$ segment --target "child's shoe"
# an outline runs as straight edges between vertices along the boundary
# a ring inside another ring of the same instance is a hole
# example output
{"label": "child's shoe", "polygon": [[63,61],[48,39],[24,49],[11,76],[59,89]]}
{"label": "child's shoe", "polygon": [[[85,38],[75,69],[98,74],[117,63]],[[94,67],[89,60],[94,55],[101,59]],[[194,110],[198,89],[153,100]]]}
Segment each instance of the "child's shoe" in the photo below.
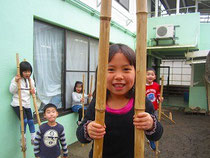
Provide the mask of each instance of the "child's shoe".
{"label": "child's shoe", "polygon": [[149,145],[152,150],[155,151],[156,151],[156,146],[154,141],[149,141]]}

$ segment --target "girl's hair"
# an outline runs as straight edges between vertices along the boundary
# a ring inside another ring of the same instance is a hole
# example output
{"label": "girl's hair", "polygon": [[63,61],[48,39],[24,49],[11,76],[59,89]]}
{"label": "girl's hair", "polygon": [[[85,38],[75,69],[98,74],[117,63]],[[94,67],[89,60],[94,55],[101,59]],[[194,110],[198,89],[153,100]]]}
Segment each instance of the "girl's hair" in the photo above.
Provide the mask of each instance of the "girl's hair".
{"label": "girl's hair", "polygon": [[[126,57],[129,62],[132,67],[133,65],[136,71],[136,55],[134,51],[129,47],[127,45],[121,44],[113,44],[109,47],[109,51],[108,64],[111,61],[115,54],[120,53],[121,53]],[[126,95],[127,98],[130,98],[135,97],[135,83],[133,86]],[[95,83],[95,91],[93,93],[93,97],[96,97],[97,78],[97,69],[96,67]],[[107,95],[106,99],[108,99],[108,96],[110,92],[109,91],[108,89],[107,91]]]}
{"label": "girl's hair", "polygon": [[83,88],[83,83],[80,81],[76,81],[75,84],[74,88],[74,92],[76,92],[76,88],[78,84],[82,86],[81,92],[82,94]]}
{"label": "girl's hair", "polygon": [[32,67],[30,63],[26,61],[22,61],[20,64],[20,74],[23,78],[23,72],[26,71],[30,71],[32,74]]}

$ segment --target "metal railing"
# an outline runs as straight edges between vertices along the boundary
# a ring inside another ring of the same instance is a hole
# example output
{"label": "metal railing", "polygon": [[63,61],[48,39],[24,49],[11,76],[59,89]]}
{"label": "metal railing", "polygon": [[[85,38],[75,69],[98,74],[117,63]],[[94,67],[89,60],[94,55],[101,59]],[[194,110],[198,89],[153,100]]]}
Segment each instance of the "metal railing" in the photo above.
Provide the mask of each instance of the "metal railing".
{"label": "metal railing", "polygon": [[[183,14],[194,13],[196,12],[196,6],[190,6],[186,7],[183,7],[179,9],[179,14]],[[159,18],[161,16],[165,16],[176,15],[176,8],[172,9],[164,10],[159,10],[158,13]],[[210,13],[200,13],[200,22],[203,23],[210,23]],[[148,17],[155,17],[155,12],[149,12],[148,15]]]}

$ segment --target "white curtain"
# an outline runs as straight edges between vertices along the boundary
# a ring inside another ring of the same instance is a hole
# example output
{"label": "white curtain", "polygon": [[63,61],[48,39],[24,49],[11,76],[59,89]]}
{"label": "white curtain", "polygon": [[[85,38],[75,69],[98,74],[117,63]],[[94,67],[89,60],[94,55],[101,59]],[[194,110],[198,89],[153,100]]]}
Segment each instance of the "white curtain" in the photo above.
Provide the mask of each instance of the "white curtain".
{"label": "white curtain", "polygon": [[[88,63],[88,38],[79,34],[72,32],[68,31],[67,33],[66,40],[66,108],[67,108],[71,107],[72,99],[71,97],[74,87],[76,81],[82,81],[83,79],[83,74],[85,74],[85,83],[87,83],[87,79]],[[87,89],[87,85],[85,85],[85,89]],[[79,71],[85,71],[83,72],[77,72]],[[86,92],[85,92],[86,94],[88,93]]]}
{"label": "white curtain", "polygon": [[64,53],[64,30],[39,22],[35,21],[34,26],[34,75],[36,83],[37,93],[38,96],[41,101],[45,104],[49,103],[50,102],[56,104],[59,108],[62,106],[61,101],[61,91],[62,61],[62,57]]}

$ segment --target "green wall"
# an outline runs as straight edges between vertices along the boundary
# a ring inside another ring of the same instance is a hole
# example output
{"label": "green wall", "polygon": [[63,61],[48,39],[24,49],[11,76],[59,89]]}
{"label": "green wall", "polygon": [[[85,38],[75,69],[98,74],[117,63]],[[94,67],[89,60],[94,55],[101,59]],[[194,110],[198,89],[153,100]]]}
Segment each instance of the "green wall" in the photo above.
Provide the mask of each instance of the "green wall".
{"label": "green wall", "polygon": [[[194,64],[194,75],[193,82],[197,84],[190,88],[190,92],[189,97],[190,95],[189,102],[189,107],[199,107],[203,109],[208,110],[207,105],[206,89],[205,84],[204,78],[205,72],[205,64]],[[201,23],[200,26],[200,37],[199,44],[198,46],[199,50],[210,50],[210,37],[209,39],[210,31],[210,24],[208,23]]]}
{"label": "green wall", "polygon": [[[0,63],[0,73],[1,71],[0,80],[1,81],[0,88],[0,113],[1,111],[0,119],[2,122],[0,140],[1,140],[0,149],[1,157],[8,158],[8,157],[15,158],[21,158],[22,154],[20,150],[20,124],[15,114],[10,106],[12,96],[9,92],[9,85],[11,80],[16,74],[16,53],[19,53],[21,62],[25,57],[33,66],[33,22],[35,18],[55,25],[82,33],[89,36],[98,38],[99,34],[99,18],[85,11],[80,4],[80,8],[75,5],[72,5],[71,1],[53,0],[8,0],[6,1],[0,1],[1,10],[0,11],[0,50],[1,54]],[[110,38],[111,42],[117,42],[126,44],[134,48],[134,42],[135,40],[133,34],[113,22],[113,26],[111,28]],[[67,138],[67,143],[70,144],[76,141],[76,135],[75,137],[77,115],[73,113],[59,117],[56,121],[64,125]],[[27,133],[27,158],[34,158],[33,150],[30,144],[30,135],[28,130]]]}
{"label": "green wall", "polygon": [[190,13],[192,14],[176,15],[162,17],[148,18],[147,37],[148,37],[147,40],[148,46],[153,46],[154,42],[151,41],[151,39],[156,37],[156,31],[155,27],[166,24],[171,24],[179,26],[175,28],[175,37],[178,37],[177,41],[176,39],[176,44],[179,45],[197,45],[199,39],[200,33],[200,14],[198,13]]}
{"label": "green wall", "polygon": [[193,108],[198,107],[200,107],[202,109],[207,110],[207,105],[206,90],[204,86],[199,87],[199,86],[197,87],[190,87],[189,103],[189,107]]}
{"label": "green wall", "polygon": [[199,49],[202,50],[210,50],[210,36],[209,38],[210,34],[210,23],[201,23],[200,26],[200,38]]}

